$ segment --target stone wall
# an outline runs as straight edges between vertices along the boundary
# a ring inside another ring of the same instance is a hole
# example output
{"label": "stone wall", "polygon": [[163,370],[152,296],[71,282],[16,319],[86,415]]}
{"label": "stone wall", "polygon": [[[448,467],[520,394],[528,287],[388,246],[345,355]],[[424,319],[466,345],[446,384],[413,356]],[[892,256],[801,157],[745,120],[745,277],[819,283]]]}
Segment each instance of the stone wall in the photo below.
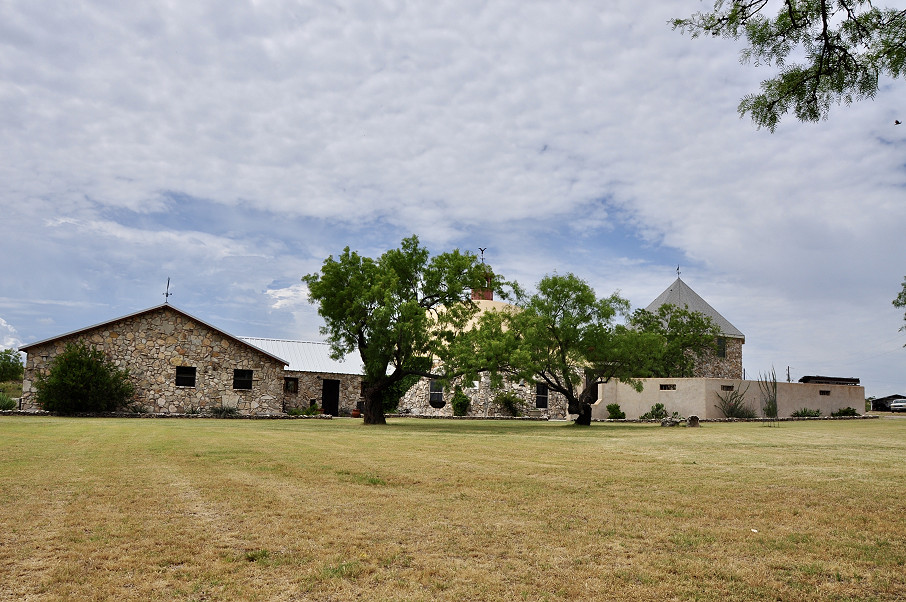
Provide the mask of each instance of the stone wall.
{"label": "stone wall", "polygon": [[739,379],[743,378],[742,347],[744,343],[743,339],[726,337],[726,356],[722,358],[710,353],[702,357],[697,357],[693,370],[694,377],[703,378],[722,378]]}
{"label": "stone wall", "polygon": [[313,401],[317,407],[322,408],[322,401],[323,381],[327,379],[340,380],[339,415],[348,415],[362,400],[361,390],[362,376],[358,375],[327,373],[318,373],[287,370],[283,373],[285,377],[298,379],[298,393],[284,392],[283,399],[284,412],[293,409],[307,409]]}
{"label": "stone wall", "polygon": [[[477,417],[488,416],[510,416],[506,410],[493,401],[497,393],[513,391],[523,400],[525,410],[522,415],[534,415],[555,419],[565,419],[567,415],[567,404],[562,395],[549,391],[547,409],[536,409],[535,383],[515,383],[507,381],[499,388],[491,388],[488,377],[482,377],[481,381],[468,383],[456,382],[462,387],[462,391],[470,398],[469,416]],[[430,379],[422,378],[405,393],[398,406],[400,413],[429,416],[453,416],[452,402],[454,388],[444,392],[445,405],[440,409],[430,406]]]}
{"label": "stone wall", "polygon": [[[136,391],[135,401],[151,412],[170,413],[187,413],[219,406],[236,408],[240,414],[261,415],[280,413],[283,396],[283,364],[242,342],[191,319],[177,310],[165,306],[50,341],[37,347],[28,347],[23,393],[23,409],[39,410],[34,397],[34,378],[47,368],[51,360],[65,348],[66,343],[80,340],[103,351],[118,368],[128,369]],[[176,366],[196,367],[195,387],[175,386]],[[253,370],[253,381],[251,390],[233,390],[233,369]]]}

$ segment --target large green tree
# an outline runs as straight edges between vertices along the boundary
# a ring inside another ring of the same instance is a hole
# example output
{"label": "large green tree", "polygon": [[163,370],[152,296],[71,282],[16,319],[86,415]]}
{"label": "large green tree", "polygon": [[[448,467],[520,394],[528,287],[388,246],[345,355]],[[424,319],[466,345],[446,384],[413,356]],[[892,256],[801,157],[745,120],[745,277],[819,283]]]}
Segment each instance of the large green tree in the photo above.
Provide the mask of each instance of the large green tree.
{"label": "large green tree", "polygon": [[626,323],[619,322],[621,317],[629,318],[630,303],[616,294],[600,299],[589,284],[573,274],[560,275],[554,274],[541,279],[533,296],[520,298],[514,310],[484,313],[478,327],[463,335],[450,359],[468,364],[470,359],[488,371],[497,383],[503,378],[521,379],[543,383],[566,399],[569,413],[577,415],[576,425],[590,425],[592,405],[597,398],[598,385],[617,379],[641,391],[641,377],[688,372],[687,355],[705,352],[712,347],[716,331],[707,318],[695,313],[668,307],[657,313],[637,313]]}
{"label": "large green tree", "polygon": [[449,380],[455,376],[449,368],[458,364],[448,360],[452,345],[479,309],[471,299],[471,290],[494,286],[500,293],[499,279],[489,283],[489,269],[473,254],[456,250],[432,256],[415,235],[403,240],[399,248],[387,251],[378,258],[363,257],[348,247],[336,258],[330,256],[323,263],[319,272],[306,275],[302,280],[307,284],[310,302],[317,305],[319,314],[326,322],[321,332],[326,335],[336,357],[358,350],[364,365],[364,423],[369,424],[385,424],[384,408],[388,394],[399,388],[399,383],[416,376]]}
{"label": "large green tree", "polygon": [[[696,37],[706,35],[746,40],[747,45],[741,53],[741,62],[777,67],[779,73],[761,83],[761,93],[745,95],[738,107],[740,115],[749,114],[757,126],[774,131],[782,116],[792,111],[800,121],[816,121],[827,117],[832,104],[849,103],[874,97],[878,91],[880,75],[898,78],[906,72],[906,10],[876,7],[870,0],[715,0],[712,10],[696,13],[689,18],[673,20],[673,27]],[[778,11],[773,17],[766,13],[774,9]]]}
{"label": "large green tree", "polygon": [[20,380],[23,378],[24,370],[19,352],[13,349],[0,350],[0,382],[7,381]]}

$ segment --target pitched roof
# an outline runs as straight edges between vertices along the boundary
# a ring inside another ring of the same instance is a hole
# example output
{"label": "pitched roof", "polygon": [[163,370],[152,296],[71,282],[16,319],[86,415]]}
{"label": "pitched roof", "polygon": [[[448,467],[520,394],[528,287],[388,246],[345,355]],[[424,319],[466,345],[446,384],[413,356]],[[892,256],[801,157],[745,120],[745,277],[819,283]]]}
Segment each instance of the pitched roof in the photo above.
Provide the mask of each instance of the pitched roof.
{"label": "pitched roof", "polygon": [[330,357],[330,348],[329,343],[246,337],[241,337],[242,340],[254,346],[284,358],[288,361],[287,370],[296,371],[362,375],[363,371],[363,365],[359,355],[354,353],[337,360]]}
{"label": "pitched roof", "polygon": [[19,350],[27,353],[30,348],[67,337],[74,336],[98,328],[124,320],[135,317],[162,309],[166,309],[182,315],[187,318],[221,334],[226,337],[247,346],[276,360],[285,365],[289,363],[281,357],[238,337],[231,334],[181,310],[168,303],[164,303],[153,307],[73,331],[35,342],[20,347]]}
{"label": "pitched roof", "polygon": [[690,311],[698,312],[711,318],[714,325],[718,326],[722,335],[727,337],[745,339],[745,335],[734,326],[678,277],[675,282],[651,303],[645,310],[655,311],[664,304],[671,304],[680,308],[686,308]]}

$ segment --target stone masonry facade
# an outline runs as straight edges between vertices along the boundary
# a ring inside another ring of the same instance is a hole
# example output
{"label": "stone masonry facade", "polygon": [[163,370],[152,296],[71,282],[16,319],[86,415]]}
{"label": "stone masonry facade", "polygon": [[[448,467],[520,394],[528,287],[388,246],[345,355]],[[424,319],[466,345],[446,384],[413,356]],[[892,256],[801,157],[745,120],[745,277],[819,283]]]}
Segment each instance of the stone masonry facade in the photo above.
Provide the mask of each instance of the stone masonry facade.
{"label": "stone masonry facade", "polygon": [[[214,407],[230,407],[245,415],[269,415],[282,413],[284,365],[277,359],[167,306],[163,306],[95,327],[28,347],[23,392],[23,410],[39,410],[35,398],[34,381],[37,375],[46,370],[54,357],[63,351],[67,343],[81,341],[102,350],[117,367],[128,369],[136,391],[134,400],[148,411],[160,413],[191,413]],[[251,389],[234,388],[234,370],[251,371]],[[177,385],[177,367],[194,369],[194,386]]]}
{"label": "stone masonry facade", "polygon": [[339,415],[348,416],[354,409],[358,408],[362,398],[361,375],[297,371],[285,370],[284,378],[296,380],[297,386],[294,391],[292,387],[285,387],[283,398],[284,411],[295,409],[305,410],[313,403],[319,408],[323,407],[322,393],[325,380],[334,380],[339,381]]}
{"label": "stone masonry facade", "polygon": [[[534,383],[517,383],[505,381],[500,388],[491,388],[489,380],[486,376],[476,383],[460,383],[463,393],[469,397],[470,404],[467,416],[478,417],[497,417],[510,415],[505,409],[493,401],[497,394],[504,392],[515,392],[523,402],[523,415],[543,417],[553,419],[563,419],[567,417],[567,404],[562,395],[549,391],[547,397],[547,408],[537,408],[536,388]],[[400,413],[428,416],[453,416],[451,401],[453,396],[453,389],[443,392],[444,405],[440,408],[432,407],[430,403],[430,379],[422,378],[404,394],[398,406]]]}
{"label": "stone masonry facade", "polygon": [[696,359],[693,371],[693,376],[703,378],[743,379],[742,358],[742,348],[744,341],[738,338],[726,337],[725,342],[725,357],[719,357],[715,354],[710,353],[702,357]]}

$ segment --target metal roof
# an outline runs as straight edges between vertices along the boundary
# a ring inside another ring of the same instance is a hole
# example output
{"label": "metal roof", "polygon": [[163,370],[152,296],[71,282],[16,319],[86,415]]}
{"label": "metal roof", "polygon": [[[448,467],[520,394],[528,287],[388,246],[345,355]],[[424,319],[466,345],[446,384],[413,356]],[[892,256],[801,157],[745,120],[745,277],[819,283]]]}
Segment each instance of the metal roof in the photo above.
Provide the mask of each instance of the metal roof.
{"label": "metal roof", "polygon": [[675,282],[645,309],[654,313],[661,305],[668,304],[700,313],[711,318],[713,323],[720,329],[721,334],[727,337],[745,339],[745,335],[705,301],[681,279],[677,278]]}
{"label": "metal roof", "polygon": [[246,337],[239,337],[244,342],[285,359],[289,364],[285,369],[292,371],[317,372],[340,374],[350,374],[361,375],[363,371],[363,364],[358,353],[352,353],[336,361],[329,356],[331,351],[329,343]]}

